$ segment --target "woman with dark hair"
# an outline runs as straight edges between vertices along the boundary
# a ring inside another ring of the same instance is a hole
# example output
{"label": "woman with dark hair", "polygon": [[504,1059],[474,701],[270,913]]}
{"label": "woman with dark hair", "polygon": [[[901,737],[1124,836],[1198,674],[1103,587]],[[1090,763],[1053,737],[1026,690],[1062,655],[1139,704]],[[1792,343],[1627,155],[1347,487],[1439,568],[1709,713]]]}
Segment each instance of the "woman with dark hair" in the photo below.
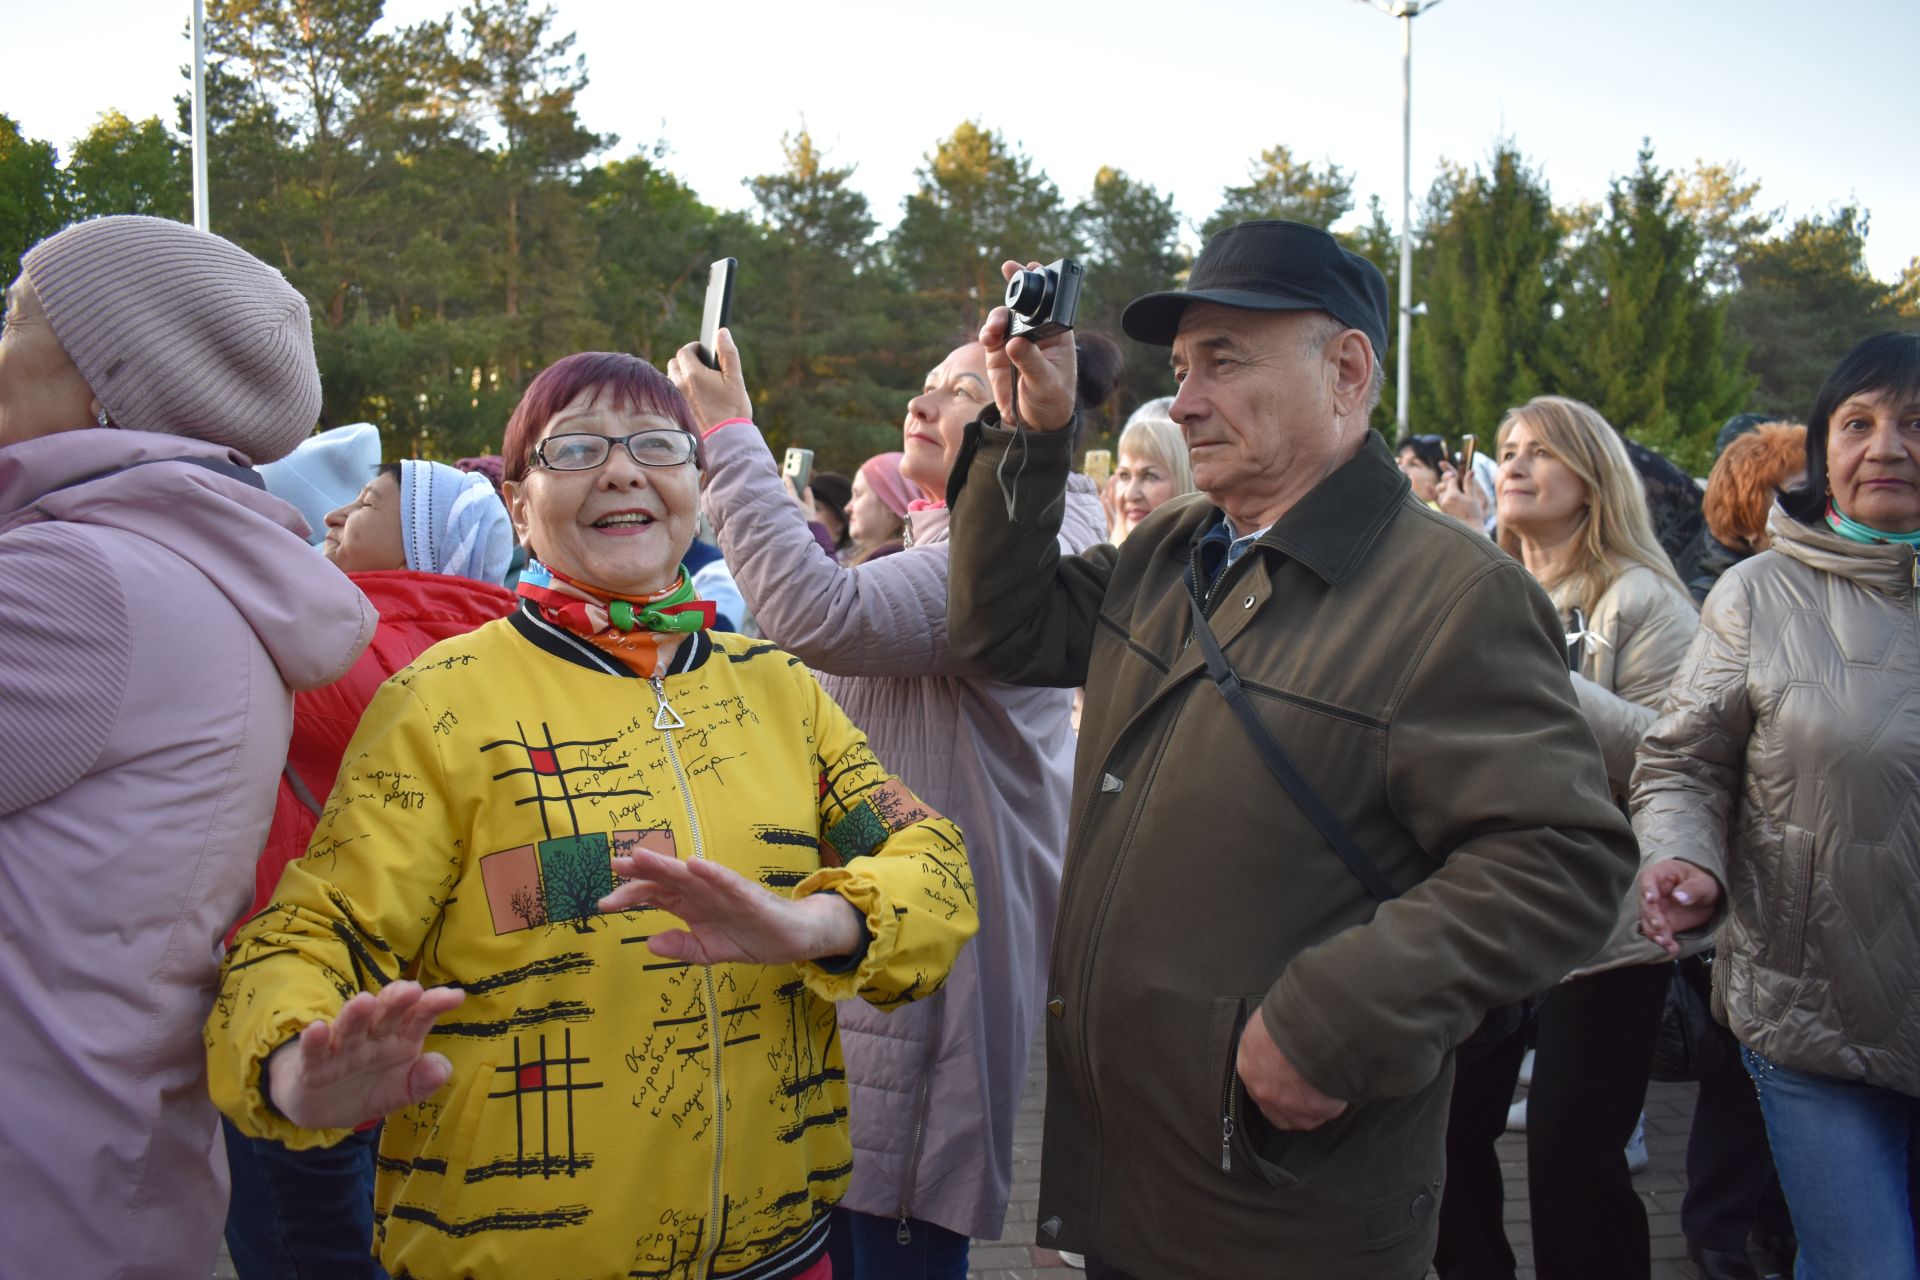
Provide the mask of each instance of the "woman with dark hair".
{"label": "woman with dark hair", "polygon": [[1738,1040],[1757,1089],[1776,1166],[1799,1235],[1801,1280],[1915,1276],[1920,1192],[1920,1017],[1914,1016],[1914,973],[1920,970],[1920,828],[1912,809],[1920,788],[1920,538],[1920,333],[1888,333],[1862,341],[1822,385],[1806,425],[1806,484],[1782,495],[1768,522],[1771,549],[1729,568],[1707,598],[1700,631],[1673,684],[1666,711],[1643,744],[1632,790],[1635,827],[1650,864],[1641,874],[1641,929],[1670,952],[1689,934],[1718,924],[1713,1005]]}
{"label": "woman with dark hair", "polygon": [[695,598],[683,559],[695,532],[700,448],[686,404],[663,375],[633,356],[591,352],[562,359],[532,381],[506,429],[503,489],[515,527],[532,554],[511,615],[434,646],[380,687],[354,735],[305,857],[284,870],[271,902],[239,931],[206,1032],[213,1098],[243,1132],[303,1148],[340,1141],[358,1122],[385,1114],[376,1179],[376,1245],[394,1276],[526,1277],[729,1276],[827,1280],[828,1211],[841,1194],[850,1155],[834,1001],[908,1002],[936,991],[975,923],[973,891],[959,832],[878,766],[861,735],[806,671],[770,646],[708,629],[711,605]]}
{"label": "woman with dark hair", "polygon": [[246,905],[292,722],[292,691],[324,686],[349,668],[373,632],[374,613],[354,586],[310,550],[299,511],[267,492],[253,466],[287,456],[312,430],[322,403],[307,301],[277,271],[228,241],[167,219],[112,216],[72,226],[29,249],[9,290],[0,349],[0,917],[0,1187],[1,1269],[15,1276],[207,1276],[216,1258],[228,1184],[199,1032],[212,1005],[221,935]]}
{"label": "woman with dark hair", "polygon": [[1399,441],[1396,450],[1396,460],[1400,470],[1407,476],[1412,486],[1415,497],[1433,509],[1438,510],[1437,493],[1442,476],[1442,465],[1446,457],[1444,438],[1437,435],[1410,435]]}
{"label": "woman with dark hair", "polygon": [[[688,347],[669,366],[706,428],[711,461],[704,505],[765,634],[811,666],[906,782],[965,829],[982,906],[980,932],[938,998],[884,1017],[851,1009],[840,1025],[852,1095],[853,1179],[835,1222],[836,1274],[844,1277],[964,1277],[970,1238],[1000,1235],[1011,1187],[1013,1130],[1041,1000],[1063,853],[1074,741],[1069,690],[1017,688],[980,677],[953,653],[947,641],[948,534],[945,485],[969,423],[990,403],[983,347],[970,339],[946,356],[907,407],[900,475],[918,489],[902,553],[844,568],[819,555],[794,504],[784,498],[775,461],[755,424],[731,336],[721,331],[719,371],[709,370]],[[1093,482],[1077,475],[1066,499],[1060,543],[1073,552],[1105,540],[1104,517]],[[1091,404],[1105,399],[1119,377],[1119,349],[1108,339],[1082,333],[1081,397]]]}

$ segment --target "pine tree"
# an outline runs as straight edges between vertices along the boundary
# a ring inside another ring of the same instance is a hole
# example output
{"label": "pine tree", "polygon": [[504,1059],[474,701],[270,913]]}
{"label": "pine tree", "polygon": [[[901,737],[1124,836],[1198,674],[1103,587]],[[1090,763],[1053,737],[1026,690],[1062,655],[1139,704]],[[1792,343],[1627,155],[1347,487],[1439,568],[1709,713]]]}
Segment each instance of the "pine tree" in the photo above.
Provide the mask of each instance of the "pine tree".
{"label": "pine tree", "polygon": [[1566,338],[1555,389],[1591,403],[1617,427],[1699,475],[1711,465],[1713,437],[1725,418],[1743,409],[1750,386],[1738,352],[1730,350],[1725,336],[1727,300],[1712,296],[1701,268],[1701,239],[1688,217],[1677,206],[1669,174],[1655,164],[1650,144],[1643,144],[1634,172],[1613,182],[1599,223],[1572,256],[1573,287],[1565,295]]}
{"label": "pine tree", "polygon": [[1285,219],[1327,229],[1353,209],[1352,176],[1332,161],[1323,168],[1295,160],[1288,147],[1280,145],[1265,150],[1249,168],[1249,182],[1243,186],[1225,188],[1221,205],[1200,229],[1206,238],[1236,223],[1256,219]]}
{"label": "pine tree", "polygon": [[1412,426],[1415,431],[1445,434],[1474,433],[1489,445],[1503,411],[1545,390],[1556,338],[1562,225],[1543,179],[1509,142],[1498,143],[1486,167],[1468,174],[1457,170],[1436,186],[1436,203],[1417,280],[1427,313],[1414,321]]}
{"label": "pine tree", "polygon": [[[1086,277],[1080,311],[1081,327],[1121,337],[1121,315],[1129,301],[1142,294],[1178,287],[1191,263],[1179,245],[1180,220],[1170,197],[1112,167],[1103,167],[1096,173],[1090,197],[1074,211],[1085,248]],[[1122,423],[1139,403],[1174,392],[1169,369],[1151,350],[1128,346],[1128,360],[1110,420]],[[1091,434],[1098,436],[1111,422],[1090,423]]]}

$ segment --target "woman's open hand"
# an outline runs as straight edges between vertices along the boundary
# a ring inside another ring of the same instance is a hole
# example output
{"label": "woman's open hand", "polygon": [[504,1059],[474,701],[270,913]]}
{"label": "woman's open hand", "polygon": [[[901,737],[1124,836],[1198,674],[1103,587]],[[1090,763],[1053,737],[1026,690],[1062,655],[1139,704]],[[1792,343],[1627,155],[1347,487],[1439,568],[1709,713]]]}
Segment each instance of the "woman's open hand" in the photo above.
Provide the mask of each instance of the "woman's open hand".
{"label": "woman's open hand", "polygon": [[316,1021],[270,1055],[264,1072],[273,1103],[291,1122],[305,1129],[350,1128],[426,1099],[451,1079],[452,1065],[442,1054],[421,1052],[424,1041],[438,1017],[462,1003],[466,993],[454,987],[423,988],[416,982],[405,980],[390,983],[376,995],[363,991],[349,999],[332,1022]]}
{"label": "woman's open hand", "polygon": [[670,360],[667,371],[669,377],[692,407],[697,426],[703,432],[720,423],[738,418],[751,420],[751,402],[745,387],[739,354],[728,328],[717,330],[716,345],[719,369],[709,368],[699,356],[699,343],[690,343],[682,347]]}
{"label": "woman's open hand", "polygon": [[1719,883],[1710,872],[1685,859],[1669,858],[1653,863],[1644,869],[1639,877],[1641,933],[1672,955],[1678,956],[1681,948],[1676,935],[1699,928],[1710,922],[1720,895]]}
{"label": "woman's open hand", "polygon": [[815,893],[797,900],[783,897],[719,864],[703,859],[682,860],[644,850],[613,859],[613,870],[625,880],[598,903],[603,914],[651,904],[678,917],[688,928],[664,930],[651,936],[646,944],[656,955],[697,964],[732,962],[779,964],[850,954],[861,942],[864,919],[848,900],[834,892]]}

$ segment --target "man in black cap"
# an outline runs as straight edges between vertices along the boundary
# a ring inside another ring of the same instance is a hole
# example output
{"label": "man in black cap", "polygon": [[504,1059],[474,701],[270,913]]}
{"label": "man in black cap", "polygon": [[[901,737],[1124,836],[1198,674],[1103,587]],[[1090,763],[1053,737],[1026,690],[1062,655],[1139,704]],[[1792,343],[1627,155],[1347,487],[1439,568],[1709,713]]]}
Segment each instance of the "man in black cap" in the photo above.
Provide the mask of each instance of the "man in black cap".
{"label": "man in black cap", "polygon": [[996,309],[982,332],[997,403],[972,426],[952,479],[950,626],[955,645],[985,672],[1017,683],[1086,687],[1068,854],[1048,991],[1048,1092],[1039,1243],[1088,1253],[1090,1275],[1419,1278],[1432,1254],[1453,1049],[1491,1008],[1547,987],[1604,941],[1632,872],[1633,843],[1566,677],[1563,628],[1542,590],[1484,538],[1414,501],[1383,440],[1368,428],[1386,345],[1386,286],[1378,271],[1318,229],[1256,221],[1217,234],[1194,265],[1188,289],[1137,298],[1122,321],[1132,338],[1173,349],[1175,404],[1200,492],[1163,505],[1116,548],[1062,557],[1055,544],[1075,400],[1072,336],[1007,340],[1007,313]]}

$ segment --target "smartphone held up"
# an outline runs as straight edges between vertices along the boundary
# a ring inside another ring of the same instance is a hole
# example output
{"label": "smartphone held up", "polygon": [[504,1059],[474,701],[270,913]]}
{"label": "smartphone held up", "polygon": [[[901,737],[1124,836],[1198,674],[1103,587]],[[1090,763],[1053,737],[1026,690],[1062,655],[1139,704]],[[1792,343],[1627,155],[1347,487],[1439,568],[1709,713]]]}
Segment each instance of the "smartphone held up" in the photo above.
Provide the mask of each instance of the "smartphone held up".
{"label": "smartphone held up", "polygon": [[730,256],[712,263],[706,295],[699,340],[699,357],[709,368],[719,369],[717,334],[720,329],[731,325],[734,281],[738,265],[738,261]]}

